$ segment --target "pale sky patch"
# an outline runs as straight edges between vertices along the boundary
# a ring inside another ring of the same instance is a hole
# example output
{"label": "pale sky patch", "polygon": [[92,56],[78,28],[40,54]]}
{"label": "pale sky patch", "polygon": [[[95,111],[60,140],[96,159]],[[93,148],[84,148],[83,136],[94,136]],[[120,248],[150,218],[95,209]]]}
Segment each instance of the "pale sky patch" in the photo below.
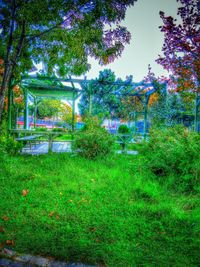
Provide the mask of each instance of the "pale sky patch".
{"label": "pale sky patch", "polygon": [[128,75],[133,75],[133,80],[137,82],[143,79],[143,77],[147,74],[148,68],[148,64],[152,65],[152,70],[155,72],[156,76],[167,75],[167,72],[163,70],[163,68],[155,62],[155,61],[162,52],[163,38],[163,34],[158,27],[162,25],[162,21],[159,15],[159,11],[163,11],[166,12],[166,15],[170,15],[176,17],[177,10],[178,4],[175,0],[138,0],[135,5],[127,10],[126,18],[122,23],[122,25],[126,26],[131,33],[132,36],[130,44],[126,46],[121,57],[115,60],[115,62],[105,66],[100,66],[96,60],[90,58],[91,70],[86,74],[87,78],[93,78],[98,77],[99,71],[108,68],[114,71],[117,77],[124,79]]}

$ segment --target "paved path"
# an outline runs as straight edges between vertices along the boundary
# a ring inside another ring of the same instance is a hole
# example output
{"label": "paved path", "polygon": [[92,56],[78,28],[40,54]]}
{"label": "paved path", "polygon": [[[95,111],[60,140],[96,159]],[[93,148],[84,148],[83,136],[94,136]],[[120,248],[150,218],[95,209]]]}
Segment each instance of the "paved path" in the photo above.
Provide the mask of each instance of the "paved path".
{"label": "paved path", "polygon": [[[47,154],[48,152],[48,142],[41,142],[40,144],[36,144],[31,146],[27,144],[22,150],[22,154],[33,154],[31,155]],[[72,152],[71,147],[71,142],[64,141],[62,142],[53,142],[52,145],[52,152],[60,153],[65,152]],[[137,151],[129,150],[125,152],[127,153],[125,154],[136,155],[139,153]],[[117,150],[116,153],[118,154],[122,154],[125,153],[121,150]]]}
{"label": "paved path", "polygon": [[[31,146],[27,144],[22,150],[22,154],[33,154],[31,155],[38,154],[44,154],[48,153],[48,142],[42,142],[39,144],[35,144],[30,147]],[[56,153],[67,152],[71,152],[71,142],[53,142],[52,145],[52,152],[58,152]]]}
{"label": "paved path", "polygon": [[98,267],[96,266],[87,265],[80,263],[67,263],[59,261],[54,260],[49,258],[45,258],[40,256],[36,256],[27,254],[19,254],[15,251],[4,248],[0,252],[0,267]]}
{"label": "paved path", "polygon": [[34,264],[29,263],[21,262],[18,261],[5,258],[0,258],[0,267],[94,267],[96,266],[83,265],[85,264],[78,263],[74,263],[68,264],[63,262],[55,261],[52,262],[45,265],[42,263],[42,265]]}

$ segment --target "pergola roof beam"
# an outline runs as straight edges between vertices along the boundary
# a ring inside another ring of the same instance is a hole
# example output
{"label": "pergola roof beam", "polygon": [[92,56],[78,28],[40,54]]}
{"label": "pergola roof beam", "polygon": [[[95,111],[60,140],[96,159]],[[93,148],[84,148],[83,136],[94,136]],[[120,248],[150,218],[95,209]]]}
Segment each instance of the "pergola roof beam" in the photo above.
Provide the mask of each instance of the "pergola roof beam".
{"label": "pergola roof beam", "polygon": [[[47,90],[45,89],[60,91],[71,91],[72,89],[72,87],[68,86],[60,86],[44,85],[37,84],[31,83],[33,84],[29,83],[23,83],[22,85],[27,87],[29,90],[29,88],[32,89],[37,88],[37,89],[39,88],[41,90]],[[80,90],[81,89],[73,88],[76,92],[79,92]]]}

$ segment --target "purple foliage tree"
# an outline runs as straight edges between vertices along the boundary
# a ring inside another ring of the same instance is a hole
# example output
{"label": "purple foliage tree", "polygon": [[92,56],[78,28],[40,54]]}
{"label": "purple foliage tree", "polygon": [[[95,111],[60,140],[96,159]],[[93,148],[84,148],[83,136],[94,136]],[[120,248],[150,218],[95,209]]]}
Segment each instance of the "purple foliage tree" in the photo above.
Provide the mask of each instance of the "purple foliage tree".
{"label": "purple foliage tree", "polygon": [[196,93],[200,92],[200,0],[177,0],[180,4],[180,6],[177,13],[180,17],[180,21],[178,24],[177,20],[170,16],[166,16],[164,12],[160,11],[160,16],[163,22],[163,26],[160,27],[162,32],[164,33],[163,55],[159,55],[159,57],[156,61],[160,64],[174,76],[171,77],[177,91],[182,92],[190,92]]}

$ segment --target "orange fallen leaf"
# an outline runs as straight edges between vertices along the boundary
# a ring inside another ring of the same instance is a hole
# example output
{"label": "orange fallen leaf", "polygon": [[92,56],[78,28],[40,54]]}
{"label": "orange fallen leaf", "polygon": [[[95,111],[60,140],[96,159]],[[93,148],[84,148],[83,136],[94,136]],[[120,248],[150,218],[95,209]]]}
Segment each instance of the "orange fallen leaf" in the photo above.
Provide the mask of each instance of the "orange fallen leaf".
{"label": "orange fallen leaf", "polygon": [[12,240],[6,240],[6,244],[12,246],[14,246],[14,241]]}
{"label": "orange fallen leaf", "polygon": [[9,217],[5,216],[4,216],[1,218],[5,221],[8,221],[9,219]]}
{"label": "orange fallen leaf", "polygon": [[25,196],[29,193],[29,190],[24,189],[23,191],[22,189],[22,195]]}
{"label": "orange fallen leaf", "polygon": [[57,221],[60,217],[60,215],[56,215],[56,216]]}
{"label": "orange fallen leaf", "polygon": [[51,217],[53,216],[55,212],[53,211],[51,211],[48,216]]}
{"label": "orange fallen leaf", "polygon": [[89,229],[91,232],[95,232],[97,229],[94,227]]}

